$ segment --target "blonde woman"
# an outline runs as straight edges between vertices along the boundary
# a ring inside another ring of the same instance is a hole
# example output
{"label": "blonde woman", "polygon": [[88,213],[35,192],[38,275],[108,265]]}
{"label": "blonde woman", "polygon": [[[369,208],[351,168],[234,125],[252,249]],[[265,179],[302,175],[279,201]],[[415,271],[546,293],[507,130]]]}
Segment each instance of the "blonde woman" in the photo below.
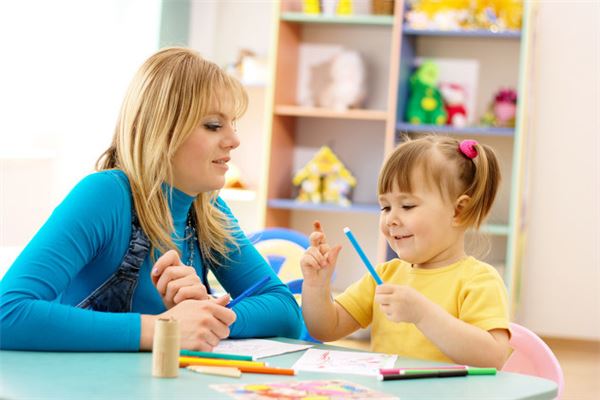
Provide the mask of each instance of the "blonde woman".
{"label": "blonde woman", "polygon": [[[183,48],[168,48],[155,53],[141,67],[130,85],[123,103],[112,143],[98,160],[97,171],[77,184],[18,257],[0,284],[0,348],[7,349],[90,351],[131,351],[152,349],[154,319],[169,316],[180,321],[182,348],[209,351],[223,339],[229,337],[299,336],[301,324],[300,311],[294,298],[242,232],[228,207],[218,196],[232,151],[240,145],[234,123],[246,110],[247,96],[242,86],[213,63],[203,59],[194,51]],[[266,275],[272,278],[253,295],[228,309],[229,295],[213,299],[206,279],[210,269],[226,291],[235,297]]]}

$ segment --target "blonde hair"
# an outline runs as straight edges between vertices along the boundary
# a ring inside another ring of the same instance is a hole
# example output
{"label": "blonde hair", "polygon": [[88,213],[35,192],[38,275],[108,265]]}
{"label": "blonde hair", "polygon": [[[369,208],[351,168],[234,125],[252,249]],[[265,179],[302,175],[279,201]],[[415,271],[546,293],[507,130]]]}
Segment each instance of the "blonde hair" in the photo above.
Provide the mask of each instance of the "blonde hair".
{"label": "blonde hair", "polygon": [[[239,118],[245,112],[248,100],[246,91],[240,83],[215,64],[202,58],[197,52],[190,49],[174,47],[160,50],[149,58],[140,68],[131,82],[122,105],[111,146],[101,155],[96,164],[96,170],[122,169],[130,181],[134,206],[142,228],[154,248],[163,252],[176,247],[171,237],[174,227],[166,195],[161,187],[164,182],[172,182],[173,173],[171,161],[177,150],[208,113],[229,106],[234,118]],[[216,266],[228,255],[229,244],[235,244],[227,217],[214,204],[219,191],[198,194],[193,204],[200,251],[205,260]]]}
{"label": "blonde hair", "polygon": [[501,178],[499,166],[495,153],[489,146],[480,143],[473,145],[478,154],[472,159],[464,155],[459,148],[460,141],[451,137],[429,135],[416,139],[408,139],[397,147],[387,160],[382,168],[378,182],[378,191],[380,195],[390,192],[396,183],[402,192],[412,192],[414,172],[421,172],[426,184],[431,188],[437,188],[444,199],[453,201],[464,195],[470,196],[470,200],[462,210],[459,216],[461,225],[478,228],[489,213],[495,198]]}

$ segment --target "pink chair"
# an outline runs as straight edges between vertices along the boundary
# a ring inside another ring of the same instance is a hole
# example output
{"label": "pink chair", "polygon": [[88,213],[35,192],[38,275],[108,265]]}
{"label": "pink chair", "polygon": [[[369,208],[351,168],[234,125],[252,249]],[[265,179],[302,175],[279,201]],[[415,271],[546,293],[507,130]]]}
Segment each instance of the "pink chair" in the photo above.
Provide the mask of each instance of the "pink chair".
{"label": "pink chair", "polygon": [[511,334],[510,344],[513,349],[512,353],[504,365],[501,371],[518,373],[536,376],[551,380],[557,383],[558,387],[558,393],[557,398],[560,398],[564,387],[564,379],[562,370],[559,362],[552,351],[544,341],[533,332],[526,328],[515,323],[509,323]]}

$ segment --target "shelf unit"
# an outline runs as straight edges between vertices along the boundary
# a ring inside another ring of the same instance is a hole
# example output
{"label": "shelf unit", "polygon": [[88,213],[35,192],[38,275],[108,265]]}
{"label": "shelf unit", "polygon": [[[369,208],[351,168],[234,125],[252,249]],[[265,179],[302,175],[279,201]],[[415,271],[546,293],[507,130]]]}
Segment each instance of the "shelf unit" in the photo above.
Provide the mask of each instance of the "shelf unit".
{"label": "shelf unit", "polygon": [[[381,262],[390,257],[387,245],[379,233],[378,222],[379,209],[376,199],[376,179],[382,162],[399,141],[402,134],[414,135],[423,132],[470,137],[491,145],[498,150],[503,168],[504,182],[488,223],[480,230],[490,236],[493,252],[486,261],[498,266],[513,297],[518,276],[518,267],[524,228],[521,224],[522,201],[520,197],[523,179],[524,116],[526,112],[526,81],[531,34],[527,30],[531,16],[530,4],[525,3],[523,30],[497,33],[480,30],[458,31],[417,30],[403,26],[404,3],[397,0],[393,16],[368,15],[342,16],[304,15],[299,8],[299,2],[282,0],[276,7],[272,47],[271,82],[267,87],[267,138],[264,149],[265,161],[262,167],[266,184],[259,194],[265,226],[283,226],[309,233],[313,219],[321,219],[331,242],[347,244],[340,230],[350,225],[372,261]],[[404,122],[403,117],[408,94],[408,80],[416,57],[476,58],[481,65],[475,114],[479,117],[483,112],[494,91],[508,83],[519,91],[517,123],[515,128],[471,126],[460,129],[448,126],[414,125]],[[366,61],[369,80],[369,96],[363,109],[354,109],[343,112],[321,108],[300,106],[297,101],[300,58],[300,46],[304,43],[335,44],[360,51]],[[291,182],[294,173],[308,161],[321,145],[329,145],[358,180],[351,207],[339,207],[334,205],[301,203],[294,200],[296,191]],[[338,268],[348,268],[338,275],[336,289],[342,289],[363,274],[355,254],[341,252]],[[498,68],[488,68],[495,63],[499,63]]]}
{"label": "shelf unit", "polygon": [[[526,121],[528,98],[528,84],[531,73],[530,55],[533,35],[530,27],[534,12],[532,3],[525,0],[522,27],[520,31],[493,32],[482,30],[445,31],[435,30],[421,30],[403,26],[402,30],[396,130],[398,142],[402,134],[437,133],[453,136],[466,136],[491,145],[498,153],[502,170],[503,181],[487,224],[480,230],[490,236],[491,252],[484,260],[497,267],[501,273],[508,288],[513,314],[518,301],[521,255],[526,227],[522,217],[525,204],[522,198],[524,176],[524,148],[526,144]],[[480,74],[476,96],[475,114],[478,119],[485,110],[495,91],[506,86],[515,88],[518,93],[517,115],[515,128],[480,126],[470,126],[459,128],[449,126],[415,125],[405,122],[404,115],[408,94],[409,78],[414,69],[414,62],[417,57],[426,58],[463,58],[476,59],[480,66]]]}

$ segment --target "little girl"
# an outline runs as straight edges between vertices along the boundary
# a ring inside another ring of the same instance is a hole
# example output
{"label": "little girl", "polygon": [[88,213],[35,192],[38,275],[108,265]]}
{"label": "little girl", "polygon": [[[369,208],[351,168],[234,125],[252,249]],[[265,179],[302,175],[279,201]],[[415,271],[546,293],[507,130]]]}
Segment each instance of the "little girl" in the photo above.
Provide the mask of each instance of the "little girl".
{"label": "little girl", "polygon": [[310,237],[311,245],[300,262],[304,278],[302,293],[302,310],[308,330],[315,339],[332,342],[372,323],[372,351],[397,354],[408,357],[476,366],[501,368],[509,352],[508,310],[506,288],[495,268],[466,254],[464,247],[466,229],[479,227],[491,209],[500,182],[500,172],[496,156],[491,148],[472,140],[459,141],[450,137],[427,136],[400,144],[384,164],[378,180],[379,202],[381,206],[380,230],[398,257],[377,266],[376,270],[384,283],[378,286],[368,273],[332,301],[330,281],[341,246],[330,247],[318,221]]}

